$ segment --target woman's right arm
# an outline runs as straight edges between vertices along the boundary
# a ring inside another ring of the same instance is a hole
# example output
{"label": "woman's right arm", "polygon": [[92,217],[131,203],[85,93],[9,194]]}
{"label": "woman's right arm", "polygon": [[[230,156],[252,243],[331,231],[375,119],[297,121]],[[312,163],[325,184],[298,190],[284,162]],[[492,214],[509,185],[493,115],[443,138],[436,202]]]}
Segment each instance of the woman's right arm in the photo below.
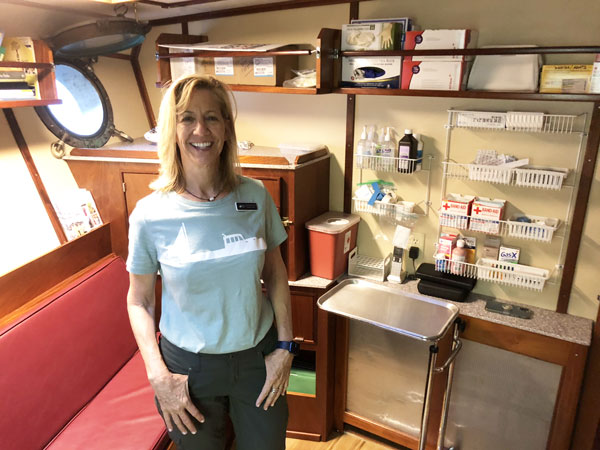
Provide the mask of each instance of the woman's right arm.
{"label": "woman's right arm", "polygon": [[195,434],[196,428],[189,415],[195,417],[200,423],[204,422],[204,417],[192,402],[188,390],[187,375],[175,374],[169,371],[162,358],[156,338],[156,331],[154,319],[156,274],[134,274],[130,274],[130,285],[127,298],[127,305],[131,326],[146,368],[148,378],[160,405],[167,428],[171,431],[175,425],[184,435],[189,431]]}

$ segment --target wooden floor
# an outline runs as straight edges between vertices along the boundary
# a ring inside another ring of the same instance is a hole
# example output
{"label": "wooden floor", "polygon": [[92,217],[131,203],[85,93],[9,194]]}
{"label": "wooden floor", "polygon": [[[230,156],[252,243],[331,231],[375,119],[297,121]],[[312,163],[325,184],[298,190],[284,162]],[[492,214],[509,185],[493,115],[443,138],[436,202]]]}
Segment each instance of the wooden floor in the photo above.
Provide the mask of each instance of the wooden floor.
{"label": "wooden floor", "polygon": [[402,448],[403,447],[392,447],[370,439],[370,438],[350,432],[344,432],[346,433],[331,437],[327,442],[315,442],[303,440],[291,439],[286,439],[286,450],[372,450],[386,450]]}

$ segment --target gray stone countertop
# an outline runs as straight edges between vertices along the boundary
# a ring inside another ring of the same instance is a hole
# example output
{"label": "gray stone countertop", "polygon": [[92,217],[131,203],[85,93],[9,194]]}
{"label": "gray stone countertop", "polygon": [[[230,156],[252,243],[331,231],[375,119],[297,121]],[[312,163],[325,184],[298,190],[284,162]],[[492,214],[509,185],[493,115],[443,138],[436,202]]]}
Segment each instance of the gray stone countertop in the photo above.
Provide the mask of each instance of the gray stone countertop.
{"label": "gray stone countertop", "polygon": [[[593,321],[589,319],[571,315],[558,313],[550,310],[500,299],[497,300],[515,305],[527,307],[533,311],[533,317],[529,319],[523,319],[491,312],[485,310],[486,301],[489,297],[478,294],[471,293],[465,302],[455,302],[435,297],[430,297],[456,305],[463,316],[475,318],[558,339],[573,343],[589,346],[591,342]],[[307,274],[297,281],[288,283],[292,286],[319,288],[326,289],[335,282],[351,277],[343,275],[336,280],[328,280]],[[380,284],[403,291],[419,295],[424,295],[419,293],[417,287],[418,281],[409,281],[403,284],[366,280],[371,282]]]}

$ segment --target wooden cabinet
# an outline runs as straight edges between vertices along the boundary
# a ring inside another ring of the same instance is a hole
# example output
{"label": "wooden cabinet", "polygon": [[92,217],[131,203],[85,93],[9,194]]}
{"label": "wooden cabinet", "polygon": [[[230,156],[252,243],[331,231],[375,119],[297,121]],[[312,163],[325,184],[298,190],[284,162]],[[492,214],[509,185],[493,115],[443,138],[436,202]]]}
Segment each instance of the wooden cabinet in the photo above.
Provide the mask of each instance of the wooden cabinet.
{"label": "wooden cabinet", "polygon": [[287,397],[289,408],[289,416],[287,432],[288,437],[319,441],[326,440],[333,427],[334,373],[334,317],[316,306],[317,300],[325,291],[335,283],[331,282],[330,286],[322,288],[308,288],[294,285],[290,287],[291,293],[294,340],[300,341],[302,354],[308,354],[308,359],[313,358],[316,384],[315,395],[288,392]]}
{"label": "wooden cabinet", "polygon": [[281,246],[282,253],[288,272],[288,279],[292,281],[298,280],[301,276],[309,272],[308,245],[308,232],[305,227],[305,223],[311,219],[329,210],[329,155],[300,165],[293,169],[274,169],[262,167],[242,167],[242,173],[246,176],[261,180],[273,198],[288,234],[288,239]]}

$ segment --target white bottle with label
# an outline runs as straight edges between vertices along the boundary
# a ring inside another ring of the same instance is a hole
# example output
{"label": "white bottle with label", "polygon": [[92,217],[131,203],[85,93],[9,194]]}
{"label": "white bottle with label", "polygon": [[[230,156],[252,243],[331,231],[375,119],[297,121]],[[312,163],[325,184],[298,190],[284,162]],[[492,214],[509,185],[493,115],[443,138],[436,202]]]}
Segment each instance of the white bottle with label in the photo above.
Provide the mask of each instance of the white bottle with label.
{"label": "white bottle with label", "polygon": [[364,125],[360,138],[357,144],[357,156],[356,160],[358,168],[363,168],[363,164],[364,164],[362,156],[368,154],[369,148],[368,149],[369,143],[367,139],[367,127],[368,126]]}
{"label": "white bottle with label", "polygon": [[383,170],[390,171],[394,171],[395,161],[396,147],[390,136],[390,127],[387,127],[384,138],[382,143],[380,152],[382,157],[380,166]]}
{"label": "white bottle with label", "polygon": [[464,275],[465,271],[465,268],[466,256],[465,242],[464,239],[458,239],[455,247],[452,251],[451,259],[452,261],[452,273],[460,275]]}
{"label": "white bottle with label", "polygon": [[[378,135],[376,126],[374,125],[369,131],[368,138],[369,142],[370,156],[377,156],[379,144],[378,143]],[[365,166],[372,169],[375,167],[375,163],[378,158],[366,158]]]}

